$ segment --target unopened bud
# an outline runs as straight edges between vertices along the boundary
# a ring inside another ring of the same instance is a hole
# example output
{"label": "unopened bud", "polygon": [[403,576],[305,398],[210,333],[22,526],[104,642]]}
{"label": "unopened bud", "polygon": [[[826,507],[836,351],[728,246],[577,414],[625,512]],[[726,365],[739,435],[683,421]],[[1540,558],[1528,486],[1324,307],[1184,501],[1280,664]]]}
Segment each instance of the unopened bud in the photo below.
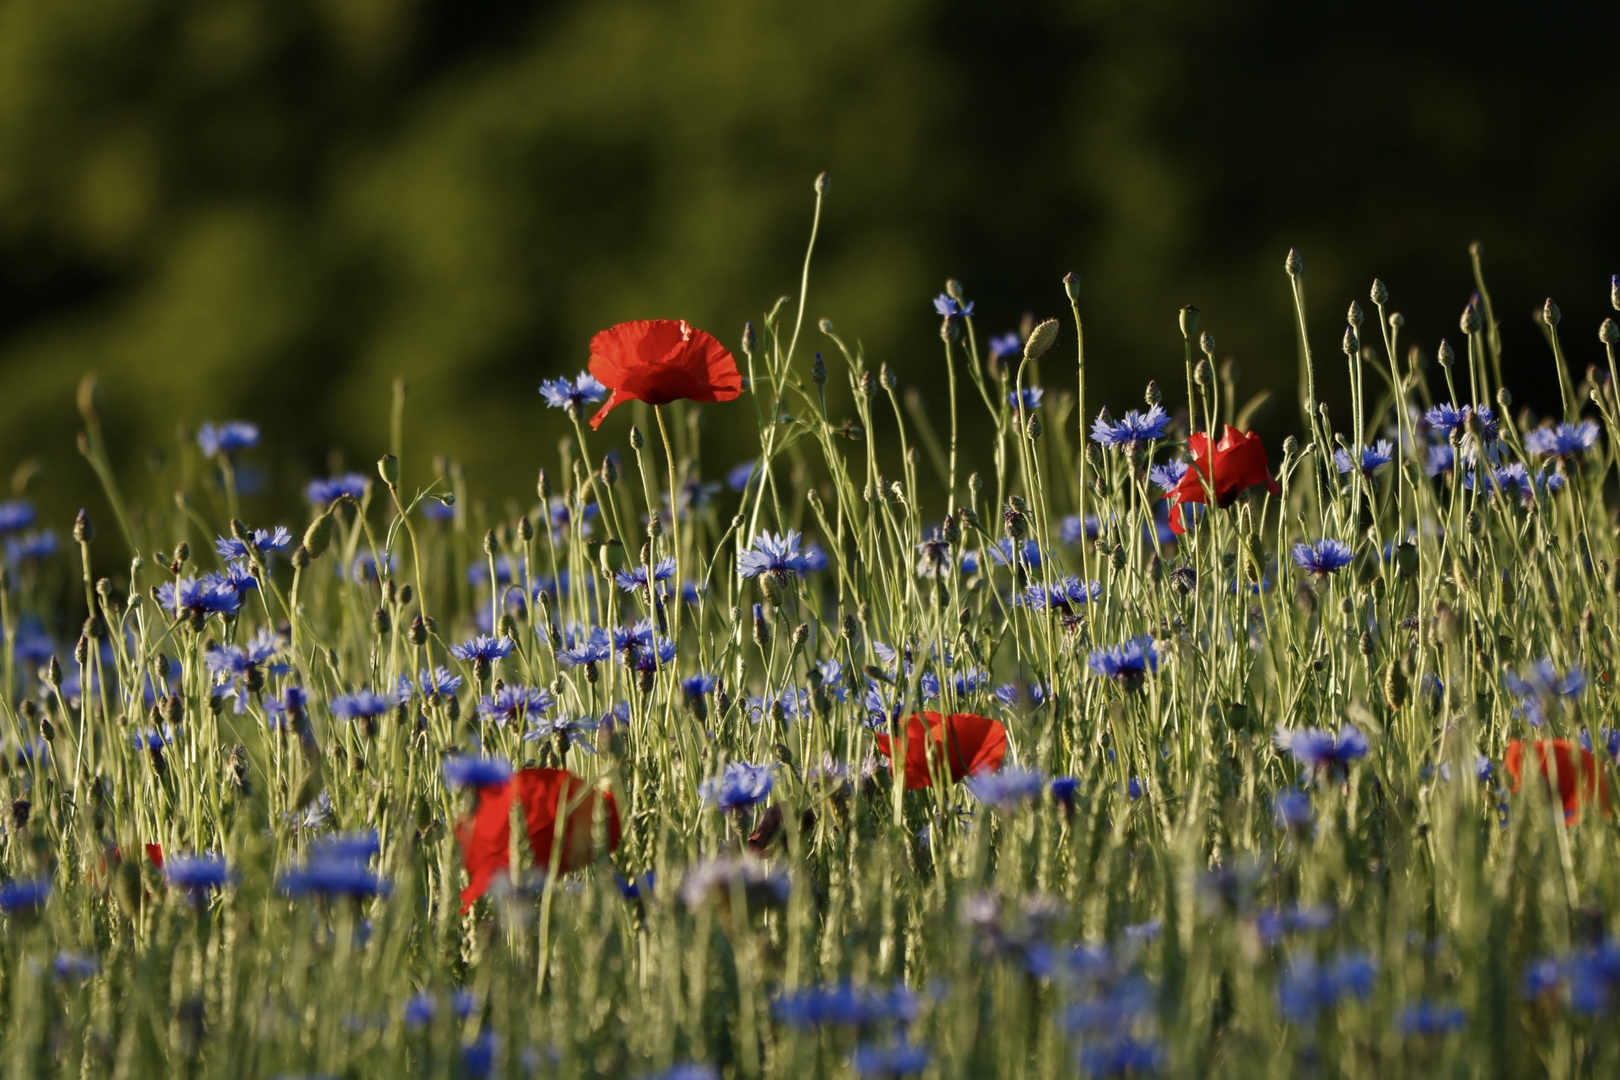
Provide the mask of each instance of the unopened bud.
{"label": "unopened bud", "polygon": [[72,534],[74,541],[82,545],[90,543],[95,537],[95,530],[87,511],[81,508],[78,512],[73,527]]}
{"label": "unopened bud", "polygon": [[1214,377],[1213,367],[1207,358],[1201,358],[1194,367],[1193,372],[1194,381],[1199,387],[1204,388],[1209,386],[1213,383]]}
{"label": "unopened bud", "polygon": [[1543,318],[1544,322],[1551,326],[1556,327],[1561,321],[1561,312],[1558,306],[1551,298],[1547,298],[1544,303],[1543,312]]}
{"label": "unopened bud", "polygon": [[1599,340],[1606,345],[1613,345],[1620,342],[1620,324],[1617,324],[1613,318],[1605,318],[1599,328]]}
{"label": "unopened bud", "polygon": [[378,473],[382,480],[391,488],[397,487],[400,476],[400,466],[397,457],[391,454],[385,454],[378,460]]}
{"label": "unopened bud", "polygon": [[1294,247],[1290,249],[1285,259],[1285,270],[1291,278],[1299,278],[1305,271],[1305,265],[1302,257]]}
{"label": "unopened bud", "polygon": [[1455,361],[1455,353],[1447,340],[1442,339],[1437,349],[1436,358],[1437,363],[1443,368],[1449,369]]}
{"label": "unopened bud", "polygon": [[1145,402],[1150,406],[1158,406],[1162,404],[1163,398],[1162,392],[1156,381],[1150,380],[1146,388],[1144,395]]}
{"label": "unopened bud", "polygon": [[745,323],[742,334],[741,347],[745,355],[752,356],[758,349],[758,337],[751,321]]}
{"label": "unopened bud", "polygon": [[1196,306],[1188,304],[1180,309],[1179,318],[1180,329],[1185,340],[1190,341],[1194,340],[1199,332],[1200,310]]}
{"label": "unopened bud", "polygon": [[[1080,292],[1080,278],[1072,272],[1068,272],[1062,280],[1066,295],[1072,304],[1077,303]],[[1620,310],[1620,302],[1615,306]]]}
{"label": "unopened bud", "polygon": [[1208,359],[1213,360],[1216,349],[1216,343],[1211,333],[1206,330],[1201,333],[1199,340],[1200,350]]}
{"label": "unopened bud", "polygon": [[328,512],[324,512],[311,522],[304,535],[303,546],[311,560],[319,558],[328,548],[332,536],[334,525],[333,516]]}
{"label": "unopened bud", "polygon": [[1360,347],[1355,325],[1347,325],[1342,342],[1342,350],[1347,356],[1353,358],[1359,354]]}
{"label": "unopened bud", "polygon": [[619,476],[619,471],[617,463],[613,455],[605,455],[601,469],[601,476],[604,484],[610,487],[617,483]]}
{"label": "unopened bud", "polygon": [[1480,320],[1478,311],[1471,302],[1465,308],[1459,319],[1459,325],[1463,333],[1470,336],[1478,332],[1480,328]]}
{"label": "unopened bud", "polygon": [[532,523],[527,515],[521,515],[518,521],[516,530],[519,540],[526,543],[532,540],[534,536],[534,529]]}
{"label": "unopened bud", "polygon": [[810,379],[816,386],[824,386],[828,380],[828,373],[826,365],[820,353],[816,353],[810,371]]}
{"label": "unopened bud", "polygon": [[1370,289],[1370,298],[1373,304],[1381,308],[1388,302],[1388,290],[1384,283],[1379,279],[1375,278]]}
{"label": "unopened bud", "polygon": [[1042,356],[1056,343],[1059,333],[1059,325],[1056,319],[1046,319],[1036,325],[1030,333],[1024,345],[1024,354],[1026,358],[1033,360]]}

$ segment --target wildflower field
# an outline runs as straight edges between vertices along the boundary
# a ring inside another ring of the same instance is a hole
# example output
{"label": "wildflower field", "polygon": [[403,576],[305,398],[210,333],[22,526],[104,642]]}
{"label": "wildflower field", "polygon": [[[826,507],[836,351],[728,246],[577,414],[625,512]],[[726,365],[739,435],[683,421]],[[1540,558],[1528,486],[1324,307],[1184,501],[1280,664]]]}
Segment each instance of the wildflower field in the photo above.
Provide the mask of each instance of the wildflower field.
{"label": "wildflower field", "polygon": [[[1277,275],[1298,313],[1301,381],[1293,436],[1272,447],[1248,429],[1255,408],[1191,306],[1179,312],[1184,377],[1130,402],[1088,399],[1084,287],[1071,277],[1031,302],[1063,313],[1010,334],[979,325],[961,285],[939,295],[940,355],[927,409],[907,408],[906,387],[807,305],[812,271],[733,346],[681,320],[626,321],[590,341],[588,368],[546,369],[534,407],[565,413],[574,436],[536,459],[537,490],[497,493],[411,443],[412,399],[394,387],[391,446],[372,471],[309,479],[304,520],[257,521],[240,482],[264,448],[252,421],[199,423],[194,444],[135,486],[103,445],[93,384],[81,392],[85,498],[111,510],[51,524],[20,498],[3,505],[0,995],[3,1076],[365,1077],[1616,1076],[1620,847],[1611,805],[1620,735],[1615,716],[1617,324],[1571,336],[1550,299],[1540,315],[1552,416],[1531,415],[1502,386],[1499,323],[1475,253],[1471,298],[1452,342],[1407,343],[1388,289],[1376,281],[1339,332],[1306,320],[1306,266],[1292,251]],[[715,426],[759,433],[743,462],[708,453]],[[1347,414],[1318,405],[1348,388]]]}

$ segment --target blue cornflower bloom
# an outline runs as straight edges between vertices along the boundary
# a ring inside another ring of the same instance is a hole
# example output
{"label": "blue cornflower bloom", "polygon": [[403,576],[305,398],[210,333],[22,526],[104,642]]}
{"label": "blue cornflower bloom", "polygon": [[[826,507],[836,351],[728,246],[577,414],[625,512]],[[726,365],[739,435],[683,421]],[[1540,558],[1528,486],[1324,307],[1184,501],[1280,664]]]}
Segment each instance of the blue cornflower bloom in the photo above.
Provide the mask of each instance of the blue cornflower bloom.
{"label": "blue cornflower bloom", "polygon": [[774,707],[779,705],[786,720],[793,720],[810,706],[810,691],[802,688],[786,688],[778,697],[767,694],[749,697],[747,711],[750,723],[757,723],[772,716]]}
{"label": "blue cornflower bloom", "polygon": [[920,1004],[915,994],[899,982],[888,990],[857,987],[847,981],[832,985],[803,988],[782,993],[773,1003],[772,1010],[777,1019],[788,1026],[802,1029],[821,1026],[840,1026],[863,1028],[885,1023],[907,1023],[916,1017]]}
{"label": "blue cornflower bloom", "polygon": [[453,673],[445,666],[437,666],[431,669],[423,667],[420,671],[418,682],[413,686],[408,675],[401,675],[399,685],[399,698],[403,701],[412,697],[419,691],[425,698],[437,694],[443,697],[455,694],[463,684],[463,677]]}
{"label": "blue cornflower bloom", "polygon": [[488,663],[504,658],[512,652],[516,642],[510,637],[496,637],[488,635],[480,635],[469,641],[450,646],[449,651],[454,658],[469,663],[483,662]]}
{"label": "blue cornflower bloom", "polygon": [[1527,433],[1524,440],[1526,449],[1531,452],[1561,459],[1566,459],[1588,451],[1594,446],[1599,435],[1598,424],[1589,420],[1582,420],[1574,423],[1564,422],[1553,427],[1544,426]]}
{"label": "blue cornflower bloom", "polygon": [[243,697],[248,689],[257,690],[263,687],[264,666],[273,658],[278,648],[278,641],[274,632],[267,627],[262,629],[244,646],[222,645],[204,653],[204,662],[221,687],[228,686],[236,693],[235,713],[240,714],[244,711]]}
{"label": "blue cornflower bloom", "polygon": [[132,744],[137,751],[143,749],[151,752],[159,752],[173,741],[174,735],[174,728],[166,723],[162,729],[154,728],[139,729],[131,735]]}
{"label": "blue cornflower bloom", "polygon": [[644,618],[632,626],[617,628],[612,633],[613,646],[621,661],[627,666],[643,669],[651,668],[672,661],[675,655],[675,645],[671,639],[656,635],[652,622]]}
{"label": "blue cornflower bloom", "polygon": [[329,703],[331,714],[338,719],[352,721],[373,719],[396,708],[399,702],[393,694],[376,693],[366,688],[352,693],[334,696]]}
{"label": "blue cornflower bloom", "polygon": [[219,555],[228,559],[247,559],[251,549],[261,554],[266,554],[273,551],[283,551],[291,545],[292,537],[287,528],[278,526],[273,530],[255,529],[247,542],[231,537],[218,537],[216,541],[216,551]]}
{"label": "blue cornflower bloom", "polygon": [[732,492],[741,493],[748,487],[755,474],[758,465],[753,461],[738,463],[727,472],[726,485]]}
{"label": "blue cornflower bloom", "polygon": [[569,410],[571,415],[579,413],[586,405],[602,401],[607,396],[608,388],[588,372],[580,372],[572,382],[566,378],[544,380],[538,389],[550,407]]}
{"label": "blue cornflower bloom", "polygon": [[1291,933],[1324,931],[1332,927],[1336,912],[1331,906],[1318,904],[1300,904],[1293,907],[1265,908],[1255,914],[1255,928],[1262,942],[1272,946]]}
{"label": "blue cornflower bloom", "polygon": [[1078,778],[1073,776],[1062,776],[1053,779],[1050,783],[1049,789],[1055,801],[1066,807],[1072,808],[1079,786]]}
{"label": "blue cornflower bloom", "polygon": [[[991,562],[998,566],[1006,566],[1018,563],[1032,570],[1039,569],[1042,564],[1043,554],[1039,544],[1033,539],[1026,540],[1020,545],[1015,546],[1014,541],[1008,538],[1003,538],[987,550]],[[973,573],[968,568],[964,557],[963,573]]]}
{"label": "blue cornflower bloom", "polygon": [[712,692],[719,684],[719,679],[711,674],[699,672],[687,677],[681,681],[682,692],[688,700],[705,696]]}
{"label": "blue cornflower bloom", "polygon": [[1272,800],[1273,823],[1279,828],[1293,831],[1309,828],[1314,820],[1314,812],[1309,796],[1305,793],[1296,789],[1276,793]]}
{"label": "blue cornflower bloom", "polygon": [[1015,410],[1019,408],[1021,401],[1024,411],[1032,411],[1040,407],[1044,393],[1044,389],[1040,387],[1025,387],[1021,395],[1016,389],[1008,392],[1008,403]]}
{"label": "blue cornflower bloom", "polygon": [[418,1029],[431,1025],[438,1012],[439,1004],[437,996],[431,992],[425,991],[412,996],[407,1001],[403,1010],[403,1021],[407,1028]]}
{"label": "blue cornflower bloom", "polygon": [[1534,662],[1520,674],[1506,668],[1503,673],[1504,686],[1519,700],[1516,712],[1523,716],[1533,727],[1542,727],[1546,720],[1546,708],[1557,698],[1577,698],[1588,686],[1585,674],[1577,667],[1572,667],[1565,675],[1559,675],[1550,658],[1543,658]]}
{"label": "blue cornflower bloom", "polygon": [[1447,440],[1453,431],[1466,426],[1473,409],[1467,405],[1459,407],[1447,402],[1432,407],[1425,412],[1424,419],[1433,435],[1442,441]]}
{"label": "blue cornflower bloom", "polygon": [[965,782],[969,790],[980,802],[990,806],[1004,807],[1038,798],[1046,786],[1045,780],[1038,771],[1016,767],[1008,767],[996,772],[988,772],[969,777]]}
{"label": "blue cornflower bloom", "polygon": [[540,714],[549,709],[554,702],[552,694],[544,688],[529,688],[518,685],[506,685],[479,701],[479,712],[500,726],[523,719],[532,714]]}
{"label": "blue cornflower bloom", "polygon": [[973,315],[975,304],[971,301],[961,304],[947,294],[940,294],[934,299],[933,304],[936,313],[946,320],[962,317],[969,317]]}
{"label": "blue cornflower bloom", "polygon": [[280,876],[278,884],[283,893],[292,897],[318,896],[323,898],[344,897],[359,899],[379,895],[386,896],[391,890],[390,883],[369,869],[363,861],[339,858],[311,859],[303,866],[286,871]]}
{"label": "blue cornflower bloom", "polygon": [[[615,574],[615,580],[621,591],[630,592],[647,589],[648,584],[648,567],[644,564],[620,570]],[[664,557],[653,568],[652,575],[654,581],[664,581],[673,577],[676,569],[676,560],[672,557]]]}
{"label": "blue cornflower bloom", "polygon": [[1370,747],[1365,736],[1354,724],[1345,723],[1336,734],[1312,727],[1290,731],[1279,728],[1274,737],[1274,744],[1301,763],[1319,772],[1343,774],[1351,761],[1366,756]]}
{"label": "blue cornflower bloom", "polygon": [[1151,1039],[1140,1040],[1132,1035],[1112,1033],[1099,1040],[1087,1040],[1077,1055],[1081,1071],[1095,1077],[1130,1077],[1150,1075],[1159,1071],[1164,1057],[1162,1049],[1156,1041]]}
{"label": "blue cornflower bloom", "polygon": [[0,534],[15,532],[26,528],[33,524],[36,519],[36,512],[32,504],[25,500],[12,500],[0,503]]}
{"label": "blue cornflower bloom", "polygon": [[1620,988],[1620,947],[1609,940],[1594,946],[1585,948],[1566,958],[1563,967],[1568,986],[1569,1003],[1572,1010],[1581,1015],[1595,1015],[1606,1012],[1610,1009]]}
{"label": "blue cornflower bloom", "polygon": [[558,650],[556,655],[559,663],[568,668],[587,664],[604,662],[612,655],[613,645],[606,631],[593,627],[588,633],[578,627],[572,627],[564,631],[564,648]]}
{"label": "blue cornflower bloom", "polygon": [[324,508],[340,498],[347,497],[359,503],[364,497],[370,480],[365,474],[352,472],[328,478],[318,478],[310,480],[305,489],[306,500],[314,506]]}
{"label": "blue cornflower bloom", "polygon": [[1091,652],[1088,657],[1088,668],[1094,674],[1111,679],[1130,689],[1140,686],[1148,673],[1157,671],[1158,655],[1151,636],[1142,634],[1123,643]]}
{"label": "blue cornflower bloom", "polygon": [[531,717],[528,730],[523,736],[524,741],[558,740],[566,747],[573,747],[594,755],[595,749],[586,738],[587,734],[597,731],[602,725],[600,721],[581,716],[549,718]]}
{"label": "blue cornflower bloom", "polygon": [[711,1065],[700,1063],[690,1062],[676,1065],[661,1073],[640,1075],[636,1080],[720,1080],[720,1072]]}
{"label": "blue cornflower bloom", "polygon": [[925,1048],[912,1044],[902,1037],[898,1041],[888,1044],[863,1043],[857,1046],[852,1057],[852,1063],[857,1073],[862,1077],[883,1078],[894,1078],[918,1075],[927,1068],[932,1058]]}
{"label": "blue cornflower bloom", "polygon": [[[954,673],[951,677],[951,684],[957,696],[965,696],[976,692],[989,682],[990,676],[988,671],[981,669],[970,669]],[[925,702],[937,699],[940,695],[942,685],[939,675],[930,669],[922,675],[919,681],[920,695]]]}
{"label": "blue cornflower bloom", "polygon": [[460,755],[446,757],[443,762],[443,773],[446,785],[453,788],[468,787],[482,787],[502,783],[510,778],[512,768],[509,762],[501,758]]}
{"label": "blue cornflower bloom", "polygon": [[8,537],[5,542],[6,563],[14,565],[21,562],[42,560],[48,558],[56,553],[58,546],[57,536],[53,530],[47,529],[39,532],[27,533],[20,536]]}
{"label": "blue cornflower bloom", "polygon": [[872,680],[868,680],[868,684],[861,703],[866,715],[865,726],[874,731],[885,731],[897,722],[902,710],[903,700],[897,695],[893,702],[886,699],[881,685]]}
{"label": "blue cornflower bloom", "polygon": [[1017,686],[1011,682],[998,685],[993,691],[993,695],[999,704],[1007,708],[1011,708],[1016,704],[1018,696]]}
{"label": "blue cornflower bloom", "polygon": [[15,879],[0,885],[0,910],[8,914],[36,910],[44,905],[52,890],[51,882],[46,876],[26,879]]}
{"label": "blue cornflower bloom", "polygon": [[65,981],[82,982],[95,976],[100,970],[99,958],[93,954],[85,953],[75,953],[64,951],[58,953],[53,962],[53,969],[57,978]]}
{"label": "blue cornflower bloom", "polygon": [[[1393,460],[1394,448],[1388,439],[1380,439],[1371,447],[1362,447],[1358,454],[1360,471],[1365,475],[1371,475],[1374,471],[1387,465]],[[1334,451],[1334,461],[1340,474],[1347,474],[1353,471],[1357,466],[1347,451],[1342,447]]]}
{"label": "blue cornflower bloom", "polygon": [[198,445],[207,457],[231,456],[240,451],[258,446],[260,433],[256,425],[243,421],[230,421],[216,425],[212,422],[204,423],[197,432]]}
{"label": "blue cornflower bloom", "polygon": [[1436,1037],[1462,1029],[1466,1023],[1466,1014],[1457,1005],[1420,1001],[1403,1009],[1397,1018],[1397,1027],[1401,1033],[1410,1036]]}
{"label": "blue cornflower bloom", "polygon": [[754,765],[746,762],[736,761],[728,764],[719,777],[712,777],[704,781],[700,788],[700,794],[704,802],[715,805],[724,812],[752,806],[768,798],[774,783],[774,767],[766,765]]}
{"label": "blue cornflower bloom", "polygon": [[779,536],[766,531],[757,535],[749,548],[738,554],[738,571],[743,578],[752,578],[765,573],[782,574],[793,573],[802,575],[813,568],[812,560],[800,550],[800,533],[790,530]]}
{"label": "blue cornflower bloom", "polygon": [[1106,411],[1098,416],[1093,424],[1091,436],[1093,441],[1108,447],[1130,447],[1140,442],[1162,439],[1166,436],[1170,419],[1162,406],[1154,405],[1144,413],[1133,409],[1117,422],[1109,422]]}
{"label": "blue cornflower bloom", "polygon": [[987,351],[989,359],[994,362],[1021,354],[1023,350],[1023,341],[1016,332],[1008,332],[1003,334],[990,337],[987,342]]}
{"label": "blue cornflower bloom", "polygon": [[1455,467],[1455,453],[1449,444],[1437,444],[1428,446],[1425,467],[1425,474],[1432,478],[1446,472],[1452,471]]}
{"label": "blue cornflower bloom", "polygon": [[228,562],[224,571],[205,575],[202,581],[204,585],[219,591],[233,593],[240,599],[248,592],[258,589],[258,583],[245,560],[233,560]]}
{"label": "blue cornflower bloom", "polygon": [[1347,997],[1363,1000],[1370,996],[1376,976],[1376,968],[1367,954],[1356,952],[1342,955],[1330,964],[1323,964],[1308,955],[1296,958],[1277,985],[1276,1002],[1279,1013],[1289,1020],[1302,1023],[1313,1019],[1320,1013],[1332,1009],[1342,999]]}
{"label": "blue cornflower bloom", "polygon": [[1319,578],[1340,571],[1352,561],[1353,553],[1349,545],[1336,539],[1325,538],[1311,543],[1296,543],[1292,550],[1293,559],[1301,569]]}
{"label": "blue cornflower bloom", "polygon": [[1148,473],[1150,481],[1163,492],[1168,493],[1177,487],[1189,470],[1189,464],[1183,461],[1171,461],[1150,468]]}
{"label": "blue cornflower bloom", "polygon": [[1094,580],[1083,585],[1076,576],[1066,575],[1047,586],[1039,583],[1028,585],[1015,600],[1038,610],[1050,608],[1069,611],[1076,605],[1088,604],[1100,600],[1102,592],[1101,583]]}
{"label": "blue cornflower bloom", "polygon": [[169,885],[198,894],[227,885],[231,879],[225,859],[219,856],[206,854],[198,856],[170,856],[164,860],[164,876]]}
{"label": "blue cornflower bloom", "polygon": [[1100,532],[1100,521],[1096,516],[1087,514],[1083,519],[1078,515],[1065,515],[1061,521],[1059,533],[1060,541],[1067,546],[1072,546],[1080,543],[1084,540],[1092,540],[1097,538]]}
{"label": "blue cornflower bloom", "polygon": [[310,861],[321,861],[338,859],[363,862],[380,853],[380,836],[376,828],[349,833],[337,834],[317,839],[309,846],[307,855]]}

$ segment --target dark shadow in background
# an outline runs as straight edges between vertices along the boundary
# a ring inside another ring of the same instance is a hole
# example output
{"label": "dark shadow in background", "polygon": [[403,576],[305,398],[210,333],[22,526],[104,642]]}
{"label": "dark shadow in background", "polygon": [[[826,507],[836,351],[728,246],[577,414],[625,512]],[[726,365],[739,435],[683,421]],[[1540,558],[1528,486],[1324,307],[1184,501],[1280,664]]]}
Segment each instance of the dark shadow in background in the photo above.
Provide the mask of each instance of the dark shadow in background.
{"label": "dark shadow in background", "polygon": [[[816,172],[834,179],[809,305],[911,383],[933,388],[942,362],[929,299],[954,275],[977,301],[981,336],[1063,309],[1062,274],[1082,275],[1095,404],[1134,406],[1148,377],[1181,386],[1177,307],[1193,301],[1250,392],[1271,385],[1279,401],[1259,423],[1272,438],[1295,429],[1295,345],[1282,256],[1292,244],[1307,257],[1312,337],[1326,399],[1343,408],[1342,313],[1380,275],[1424,351],[1451,335],[1472,288],[1466,245],[1480,239],[1503,328],[1509,379],[1523,401],[1549,403],[1550,357],[1529,314],[1550,294],[1563,306],[1566,348],[1577,369],[1602,357],[1596,338],[1615,268],[1620,176],[1611,84],[1620,8],[1613,4],[1528,5],[834,2],[794,6],[745,0],[468,5],[406,0],[117,2],[7,4],[0,27],[0,465],[39,464],[33,497],[61,528],[93,482],[74,452],[73,386],[86,369],[101,373],[110,436],[138,498],[167,497],[140,462],[205,419],[252,418],[264,427],[270,486],[251,516],[292,520],[301,481],[329,467],[334,446],[362,464],[384,449],[391,378],[411,380],[408,479],[425,482],[432,451],[462,459],[480,495],[527,494],[566,428],[533,391],[542,377],[578,370],[592,330],[627,317],[684,316],[735,344],[741,324],[796,287]],[[710,424],[710,474],[754,448],[725,424]]]}

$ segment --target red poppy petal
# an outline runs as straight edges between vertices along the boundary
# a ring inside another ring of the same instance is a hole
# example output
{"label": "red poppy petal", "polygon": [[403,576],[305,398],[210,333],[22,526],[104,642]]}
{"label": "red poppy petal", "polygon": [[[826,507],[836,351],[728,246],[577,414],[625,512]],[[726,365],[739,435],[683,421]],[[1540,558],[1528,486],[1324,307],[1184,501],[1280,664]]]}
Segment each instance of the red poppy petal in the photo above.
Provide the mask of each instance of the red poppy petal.
{"label": "red poppy petal", "polygon": [[1508,743],[1503,761],[1504,767],[1512,779],[1511,791],[1516,794],[1522,786],[1522,761],[1524,746],[1522,740],[1514,739]]}
{"label": "red poppy petal", "polygon": [[[599,798],[604,808],[608,853],[616,849],[622,837],[616,802],[611,793],[589,789],[582,779],[564,770],[530,768],[521,770],[515,777],[519,798],[524,810],[532,853],[538,867],[548,871],[555,855],[560,873],[568,873],[589,866],[596,856],[594,844],[594,819]],[[556,829],[558,818],[567,813],[562,836],[558,837]]]}
{"label": "red poppy petal", "polygon": [[144,850],[148,859],[155,868],[162,869],[164,865],[163,851],[161,845],[153,843],[144,844]]}
{"label": "red poppy petal", "polygon": [[457,824],[455,832],[462,849],[464,864],[469,876],[469,884],[461,893],[463,913],[485,892],[497,872],[509,870],[510,810],[514,795],[510,781],[478,788],[478,802],[472,814]]}

